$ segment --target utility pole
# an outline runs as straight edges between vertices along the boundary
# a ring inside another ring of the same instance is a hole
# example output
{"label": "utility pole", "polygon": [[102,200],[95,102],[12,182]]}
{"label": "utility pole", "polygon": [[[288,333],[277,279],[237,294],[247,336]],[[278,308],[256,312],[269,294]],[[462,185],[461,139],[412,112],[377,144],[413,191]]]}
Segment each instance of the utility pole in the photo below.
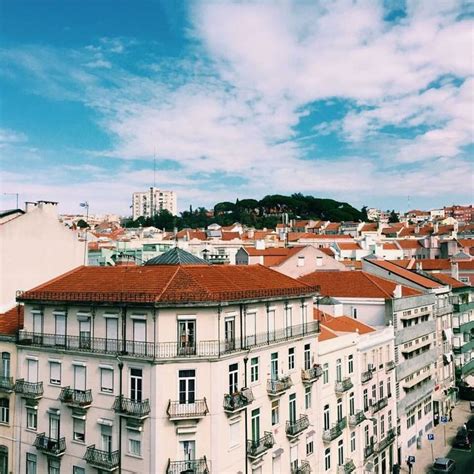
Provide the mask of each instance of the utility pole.
{"label": "utility pole", "polygon": [[19,209],[19,193],[12,193],[4,192],[3,195],[7,195],[16,196],[16,209]]}

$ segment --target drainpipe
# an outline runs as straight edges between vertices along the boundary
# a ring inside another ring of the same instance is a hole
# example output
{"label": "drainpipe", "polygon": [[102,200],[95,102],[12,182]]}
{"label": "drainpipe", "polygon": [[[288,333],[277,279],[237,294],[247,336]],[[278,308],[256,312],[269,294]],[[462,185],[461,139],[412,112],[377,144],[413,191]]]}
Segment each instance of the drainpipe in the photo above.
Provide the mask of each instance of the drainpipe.
{"label": "drainpipe", "polygon": [[[245,422],[244,426],[245,436],[245,474],[248,474],[248,419],[248,408],[249,407],[245,406],[245,412],[244,410],[245,419],[244,417]],[[248,356],[248,352],[247,354],[243,359],[244,363],[244,386],[247,387],[247,370]]]}
{"label": "drainpipe", "polygon": [[119,415],[118,446],[119,455],[118,464],[118,474],[122,474],[122,418],[121,414],[123,406],[123,369],[124,365],[122,359],[119,357],[117,357],[118,362],[119,374],[119,406],[120,408]]}

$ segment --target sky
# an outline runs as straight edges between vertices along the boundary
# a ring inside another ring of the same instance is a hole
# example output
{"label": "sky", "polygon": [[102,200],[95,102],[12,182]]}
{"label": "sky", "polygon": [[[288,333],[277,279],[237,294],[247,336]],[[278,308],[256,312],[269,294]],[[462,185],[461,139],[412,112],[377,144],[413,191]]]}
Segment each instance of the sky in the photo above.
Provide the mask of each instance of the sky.
{"label": "sky", "polygon": [[152,187],[177,191],[179,210],[212,205],[219,201],[298,192],[381,209],[429,209],[452,204],[473,203],[473,150],[474,105],[473,25],[474,7],[466,1],[430,0],[256,2],[108,0],[2,0],[0,15],[0,105],[1,209],[14,208],[16,192],[20,201],[45,199],[59,202],[61,212],[82,212],[79,203],[88,200],[91,213],[116,213],[130,216],[131,193]]}

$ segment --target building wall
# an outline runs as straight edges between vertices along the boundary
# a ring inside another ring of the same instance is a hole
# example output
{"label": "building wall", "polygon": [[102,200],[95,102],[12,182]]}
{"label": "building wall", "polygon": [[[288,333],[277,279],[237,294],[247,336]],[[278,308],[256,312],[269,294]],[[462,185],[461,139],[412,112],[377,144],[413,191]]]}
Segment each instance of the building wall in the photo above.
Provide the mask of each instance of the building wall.
{"label": "building wall", "polygon": [[172,215],[177,215],[177,194],[173,191],[165,191],[155,188],[151,188],[144,192],[135,192],[132,196],[132,215],[134,220],[141,216],[146,217],[151,217],[156,214],[157,214],[162,210],[168,210]]}

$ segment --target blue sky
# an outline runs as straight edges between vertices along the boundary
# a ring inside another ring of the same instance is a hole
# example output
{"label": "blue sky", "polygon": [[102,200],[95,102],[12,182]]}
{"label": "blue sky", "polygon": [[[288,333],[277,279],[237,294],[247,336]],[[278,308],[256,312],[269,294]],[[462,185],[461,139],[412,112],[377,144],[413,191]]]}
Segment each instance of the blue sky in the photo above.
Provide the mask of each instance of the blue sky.
{"label": "blue sky", "polygon": [[[411,208],[431,208],[453,203],[472,203],[473,95],[472,7],[461,1],[410,1],[227,2],[4,0],[1,5],[0,90],[0,147],[3,193],[20,193],[20,201],[43,199],[59,201],[63,212],[79,212],[78,203],[88,199],[92,212],[129,213],[131,193],[153,185],[153,163],[156,158],[156,186],[177,191],[180,209],[244,197],[262,198],[265,194],[300,192],[369,206],[407,210],[409,195]],[[1,208],[14,207],[15,199],[10,195],[1,195]]]}

